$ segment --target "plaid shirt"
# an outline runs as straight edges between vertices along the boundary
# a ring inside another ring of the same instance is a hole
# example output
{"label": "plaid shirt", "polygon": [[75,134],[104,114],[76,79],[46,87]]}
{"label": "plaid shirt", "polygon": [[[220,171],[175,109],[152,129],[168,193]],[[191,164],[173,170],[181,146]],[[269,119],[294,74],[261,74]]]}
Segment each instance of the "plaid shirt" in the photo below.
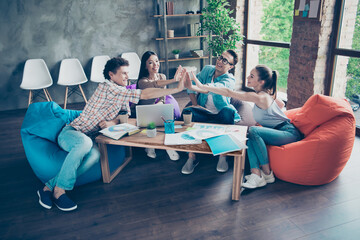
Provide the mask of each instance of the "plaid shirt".
{"label": "plaid shirt", "polygon": [[120,111],[125,111],[130,112],[129,102],[138,103],[141,94],[141,90],[137,89],[126,89],[126,87],[118,85],[111,81],[106,80],[104,83],[100,83],[92,96],[89,100],[79,117],[78,117],[69,124],[79,131],[89,135],[101,129],[98,125],[102,120],[109,121],[115,119]]}

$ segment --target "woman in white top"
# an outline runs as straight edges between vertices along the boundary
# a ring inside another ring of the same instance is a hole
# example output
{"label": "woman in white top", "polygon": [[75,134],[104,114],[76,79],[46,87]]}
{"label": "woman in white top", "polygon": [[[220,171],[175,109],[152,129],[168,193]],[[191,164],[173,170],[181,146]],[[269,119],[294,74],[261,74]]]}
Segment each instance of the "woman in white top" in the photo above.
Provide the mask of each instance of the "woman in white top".
{"label": "woman in white top", "polygon": [[238,99],[255,103],[253,110],[254,118],[261,126],[253,126],[249,128],[248,139],[247,143],[248,149],[247,151],[251,170],[251,174],[244,177],[247,181],[243,183],[243,187],[251,189],[264,186],[268,183],[273,183],[275,180],[273,173],[270,168],[266,145],[272,145],[279,146],[301,140],[303,136],[299,130],[295,127],[281,110],[284,104],[281,100],[276,99],[276,92],[277,72],[264,65],[258,65],[252,70],[247,78],[247,86],[253,88],[256,92],[239,92],[231,90],[227,88],[213,87],[201,84],[195,77],[196,87],[190,86],[190,76],[187,77],[186,86],[194,89],[203,90]]}

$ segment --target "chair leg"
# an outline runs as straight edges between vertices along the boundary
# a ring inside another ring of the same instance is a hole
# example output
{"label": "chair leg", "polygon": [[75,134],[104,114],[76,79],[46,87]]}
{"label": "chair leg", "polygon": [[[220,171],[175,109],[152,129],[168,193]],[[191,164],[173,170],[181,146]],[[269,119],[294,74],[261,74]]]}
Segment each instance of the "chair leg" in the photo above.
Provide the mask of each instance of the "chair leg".
{"label": "chair leg", "polygon": [[28,104],[28,106],[31,104],[32,100],[32,91],[30,89],[29,93]]}
{"label": "chair leg", "polygon": [[53,101],[51,96],[48,91],[48,89],[45,89],[46,92],[51,102],[52,101]]}
{"label": "chair leg", "polygon": [[66,109],[67,101],[68,91],[68,87],[66,87],[65,95],[64,104],[64,109]]}
{"label": "chair leg", "polygon": [[43,91],[46,98],[49,103],[50,101],[49,97],[45,88],[44,87]]}
{"label": "chair leg", "polygon": [[86,104],[87,102],[87,100],[82,88],[81,85],[78,85],[82,95],[85,101]]}

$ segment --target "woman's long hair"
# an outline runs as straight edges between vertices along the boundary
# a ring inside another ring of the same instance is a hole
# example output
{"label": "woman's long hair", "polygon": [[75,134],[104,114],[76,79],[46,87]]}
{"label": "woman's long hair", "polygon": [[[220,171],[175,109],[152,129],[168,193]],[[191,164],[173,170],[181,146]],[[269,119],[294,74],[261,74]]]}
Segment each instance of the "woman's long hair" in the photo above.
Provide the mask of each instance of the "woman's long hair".
{"label": "woman's long hair", "polygon": [[266,81],[263,87],[264,90],[269,90],[269,94],[275,97],[276,99],[276,92],[277,84],[278,72],[276,71],[271,70],[270,68],[265,65],[257,65],[255,68],[258,74],[260,80]]}
{"label": "woman's long hair", "polygon": [[146,62],[150,57],[150,56],[154,55],[156,56],[158,55],[154,52],[150,51],[146,51],[143,55],[141,59],[141,62],[139,74],[137,82],[138,85],[138,81],[142,78],[150,76],[149,75],[149,73],[146,67]]}

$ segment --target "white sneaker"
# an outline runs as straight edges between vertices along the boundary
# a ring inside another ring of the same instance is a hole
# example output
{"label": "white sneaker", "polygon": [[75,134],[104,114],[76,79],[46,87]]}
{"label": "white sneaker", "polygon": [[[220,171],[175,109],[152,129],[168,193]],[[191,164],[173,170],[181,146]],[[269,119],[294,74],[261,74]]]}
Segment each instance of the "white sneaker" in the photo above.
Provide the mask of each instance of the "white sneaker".
{"label": "white sneaker", "polygon": [[[273,183],[275,182],[275,178],[273,174],[273,171],[271,171],[269,175],[266,175],[261,169],[261,174],[265,179],[266,183]],[[244,177],[247,181],[249,179],[251,175],[247,175]]]}
{"label": "white sneaker", "polygon": [[266,175],[261,169],[261,174],[264,178],[267,184],[268,183],[273,183],[275,182],[275,178],[272,170],[269,175]]}
{"label": "white sneaker", "polygon": [[216,170],[219,172],[227,172],[228,170],[228,164],[226,158],[226,156],[219,156],[219,160],[218,161]]}
{"label": "white sneaker", "polygon": [[155,149],[145,148],[145,152],[146,152],[148,157],[153,158],[153,159],[157,157],[156,156]]}
{"label": "white sneaker", "polygon": [[248,180],[244,183],[241,185],[245,188],[253,189],[258,187],[262,187],[266,185],[267,184],[264,177],[261,177],[256,174],[252,173],[248,178]]}
{"label": "white sneaker", "polygon": [[171,160],[175,161],[179,160],[180,157],[178,153],[174,150],[166,150],[166,151],[168,155]]}
{"label": "white sneaker", "polygon": [[197,161],[194,159],[189,158],[183,167],[181,171],[184,174],[189,174],[193,173],[193,172],[195,168],[199,163],[199,161]]}

